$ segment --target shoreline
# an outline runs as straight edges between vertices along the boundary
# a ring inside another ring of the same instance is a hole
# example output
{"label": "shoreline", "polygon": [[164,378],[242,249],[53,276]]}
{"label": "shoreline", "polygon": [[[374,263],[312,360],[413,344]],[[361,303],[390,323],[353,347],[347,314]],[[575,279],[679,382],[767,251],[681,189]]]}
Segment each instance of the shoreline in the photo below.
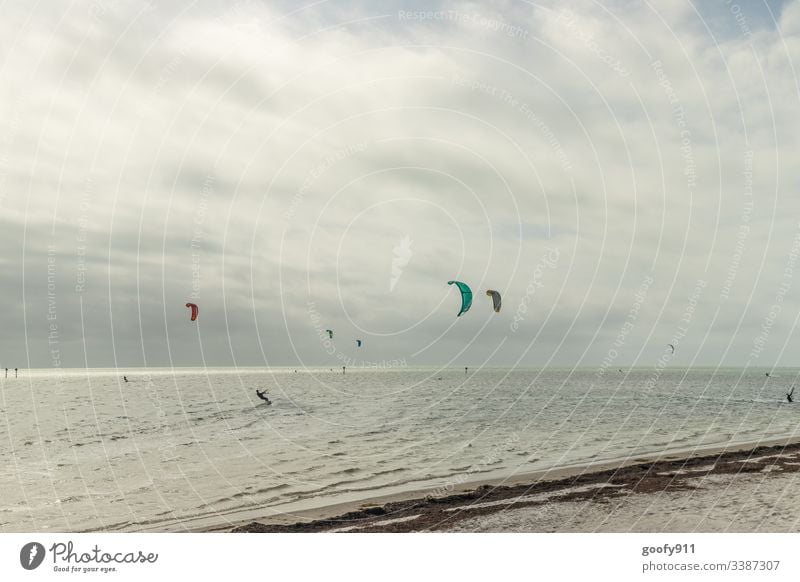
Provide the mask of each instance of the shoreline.
{"label": "shoreline", "polygon": [[[672,450],[583,465],[552,468],[535,472],[466,482],[447,487],[447,494],[435,496],[431,493],[442,491],[443,487],[412,490],[339,503],[288,513],[268,508],[250,510],[241,518],[218,516],[215,523],[190,527],[192,520],[183,520],[184,531],[207,532],[323,532],[342,531],[385,532],[446,531],[455,524],[476,517],[495,514],[512,507],[542,507],[567,501],[602,502],[631,493],[655,493],[661,491],[684,491],[693,489],[697,480],[708,476],[733,475],[734,484],[737,475],[771,471],[773,475],[800,472],[800,436],[793,436]],[[757,461],[765,455],[776,456],[774,461]]]}

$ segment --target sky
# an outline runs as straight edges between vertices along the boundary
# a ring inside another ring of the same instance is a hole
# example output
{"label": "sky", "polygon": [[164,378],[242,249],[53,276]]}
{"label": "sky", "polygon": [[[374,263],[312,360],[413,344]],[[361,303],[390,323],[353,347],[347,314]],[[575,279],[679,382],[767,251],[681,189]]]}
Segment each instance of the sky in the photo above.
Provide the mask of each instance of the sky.
{"label": "sky", "polygon": [[[800,172],[797,121],[800,115],[800,1],[674,1],[471,2],[219,2],[97,0],[89,2],[5,3],[0,33],[0,367],[37,368],[171,366],[583,366],[603,374],[620,367],[800,366]],[[451,280],[464,281],[474,290],[473,308],[459,318],[460,296]],[[502,311],[495,314],[487,289],[502,293]],[[187,301],[199,305],[199,320],[190,322]]]}

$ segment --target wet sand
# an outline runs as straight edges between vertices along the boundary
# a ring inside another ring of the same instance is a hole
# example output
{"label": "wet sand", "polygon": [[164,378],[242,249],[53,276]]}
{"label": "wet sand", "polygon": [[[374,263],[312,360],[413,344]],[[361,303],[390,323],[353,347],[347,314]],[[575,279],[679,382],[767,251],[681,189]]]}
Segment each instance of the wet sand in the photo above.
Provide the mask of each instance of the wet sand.
{"label": "wet sand", "polygon": [[597,465],[564,468],[488,482],[466,484],[453,488],[452,494],[441,495],[418,491],[296,513],[262,517],[235,524],[221,524],[203,531],[267,532],[628,532],[698,531],[787,532],[800,530],[800,506],[792,501],[800,480],[800,439],[794,438],[676,452],[644,458],[638,457]]}

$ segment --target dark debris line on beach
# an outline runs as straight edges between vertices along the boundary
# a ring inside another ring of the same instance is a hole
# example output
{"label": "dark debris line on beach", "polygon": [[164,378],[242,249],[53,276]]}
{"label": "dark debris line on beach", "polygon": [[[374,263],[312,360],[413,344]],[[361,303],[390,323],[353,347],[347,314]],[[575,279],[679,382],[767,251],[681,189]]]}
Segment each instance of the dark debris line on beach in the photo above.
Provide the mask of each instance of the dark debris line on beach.
{"label": "dark debris line on beach", "polygon": [[[774,471],[779,474],[800,471],[800,443],[787,446],[765,446],[746,451],[740,451],[683,459],[649,462],[556,480],[511,486],[496,486],[484,485],[472,491],[443,497],[429,497],[414,500],[393,502],[380,506],[364,506],[360,509],[333,518],[283,525],[254,522],[229,530],[235,533],[284,533],[346,531],[363,533],[372,532],[392,533],[434,531],[450,528],[459,521],[515,508],[541,506],[554,503],[582,501],[600,503],[635,493],[646,494],[658,492],[694,490],[699,486],[692,481],[714,474],[732,474]],[[541,494],[548,494],[546,499],[531,500],[525,498]],[[488,507],[478,505],[487,503],[496,503]]]}

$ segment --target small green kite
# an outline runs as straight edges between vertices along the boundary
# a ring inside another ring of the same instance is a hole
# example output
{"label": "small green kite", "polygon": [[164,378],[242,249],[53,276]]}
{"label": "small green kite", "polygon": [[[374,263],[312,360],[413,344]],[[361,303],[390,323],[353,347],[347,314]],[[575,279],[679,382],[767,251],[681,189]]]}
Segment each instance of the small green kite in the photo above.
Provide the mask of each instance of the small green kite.
{"label": "small green kite", "polygon": [[461,293],[462,304],[459,312],[457,316],[458,317],[465,313],[470,309],[472,302],[472,298],[473,294],[469,286],[463,282],[457,281],[448,281],[448,285],[456,284]]}

